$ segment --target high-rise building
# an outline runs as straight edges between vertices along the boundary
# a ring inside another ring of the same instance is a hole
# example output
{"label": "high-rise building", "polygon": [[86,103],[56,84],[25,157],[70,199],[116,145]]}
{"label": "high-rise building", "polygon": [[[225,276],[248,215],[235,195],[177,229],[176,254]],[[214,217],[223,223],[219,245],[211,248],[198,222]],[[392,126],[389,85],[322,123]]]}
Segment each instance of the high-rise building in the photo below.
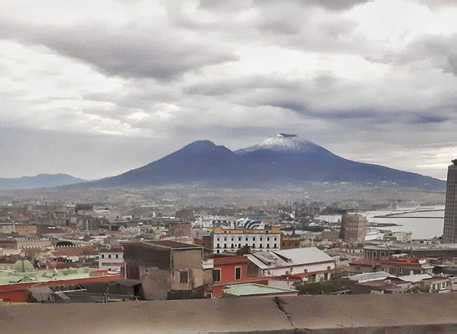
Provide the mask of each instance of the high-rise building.
{"label": "high-rise building", "polygon": [[347,242],[364,242],[367,232],[368,227],[368,223],[367,218],[359,214],[353,214],[345,213],[342,217],[342,221],[340,233],[340,238]]}
{"label": "high-rise building", "polygon": [[444,243],[457,243],[457,159],[452,161],[453,164],[448,167],[447,182],[447,186],[445,208],[444,226],[443,237],[442,239]]}

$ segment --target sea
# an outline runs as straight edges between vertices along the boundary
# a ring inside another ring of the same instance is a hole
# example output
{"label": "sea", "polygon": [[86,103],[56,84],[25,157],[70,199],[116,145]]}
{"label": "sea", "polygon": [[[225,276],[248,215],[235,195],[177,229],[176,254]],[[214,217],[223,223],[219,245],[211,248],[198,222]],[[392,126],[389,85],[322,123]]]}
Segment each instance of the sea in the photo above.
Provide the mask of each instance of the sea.
{"label": "sea", "polygon": [[[419,206],[421,207],[407,208],[401,208],[393,210],[371,211],[359,212],[367,217],[369,222],[373,223],[396,224],[396,226],[391,226],[379,227],[375,229],[382,230],[412,232],[412,239],[429,239],[441,236],[443,232],[444,218],[444,206]],[[318,217],[330,222],[336,222],[341,219],[341,215],[327,215],[325,216]]]}

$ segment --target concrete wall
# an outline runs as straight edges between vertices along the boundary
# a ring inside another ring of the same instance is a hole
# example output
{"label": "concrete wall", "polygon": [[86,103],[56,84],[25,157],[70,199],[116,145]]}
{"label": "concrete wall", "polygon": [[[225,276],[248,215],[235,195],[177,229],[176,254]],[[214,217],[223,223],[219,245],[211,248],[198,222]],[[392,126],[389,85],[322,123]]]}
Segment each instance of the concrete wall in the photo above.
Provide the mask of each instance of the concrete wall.
{"label": "concrete wall", "polygon": [[276,298],[239,298],[145,302],[132,302],[105,304],[72,304],[58,305],[40,304],[11,306],[7,304],[0,304],[0,326],[2,333],[15,334],[31,333],[35,334],[118,333],[141,334],[170,333],[277,333],[358,334],[444,334],[457,333],[457,295],[423,294],[425,295],[396,295],[318,296],[284,297]]}

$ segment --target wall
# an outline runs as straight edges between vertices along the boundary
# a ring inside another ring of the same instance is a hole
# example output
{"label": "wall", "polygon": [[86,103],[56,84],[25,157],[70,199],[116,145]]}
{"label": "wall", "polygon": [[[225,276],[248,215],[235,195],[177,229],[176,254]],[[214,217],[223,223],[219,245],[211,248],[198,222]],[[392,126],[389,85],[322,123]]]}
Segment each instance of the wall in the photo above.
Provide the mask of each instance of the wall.
{"label": "wall", "polygon": [[333,334],[424,334],[438,333],[443,334],[457,333],[457,294],[425,294],[423,295],[396,295],[316,296],[283,297],[277,298],[232,298],[212,300],[193,300],[142,302],[131,302],[104,304],[71,304],[57,305],[41,304],[10,306],[0,304],[0,319],[2,333],[15,334],[31,333],[42,334],[119,333],[137,334],[176,333],[267,333],[271,334],[288,333]]}
{"label": "wall", "polygon": [[266,270],[262,270],[262,276],[274,276],[293,275],[308,274],[312,273],[329,271],[328,266],[332,272],[335,268],[335,262],[326,262],[324,263],[313,264],[307,265],[302,265],[298,266],[281,268]]}

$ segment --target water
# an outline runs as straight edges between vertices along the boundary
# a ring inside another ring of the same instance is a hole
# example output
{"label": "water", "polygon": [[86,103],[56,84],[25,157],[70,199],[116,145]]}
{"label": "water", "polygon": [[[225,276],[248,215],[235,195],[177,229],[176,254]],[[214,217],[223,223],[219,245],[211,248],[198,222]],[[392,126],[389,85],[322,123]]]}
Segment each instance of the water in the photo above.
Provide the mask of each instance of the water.
{"label": "water", "polygon": [[[392,213],[392,211],[372,211],[363,213],[365,214],[370,222],[381,223],[393,223],[400,226],[391,226],[384,228],[393,231],[412,232],[412,239],[429,239],[441,236],[443,232],[444,218],[444,209],[440,211],[426,212],[412,212],[401,216],[409,218],[373,218],[376,216]],[[440,217],[438,218],[425,218],[423,217]]]}
{"label": "water", "polygon": [[[380,228],[386,230],[408,232],[412,232],[412,239],[429,239],[441,236],[443,232],[444,218],[444,206],[435,206],[433,207],[422,207],[411,209],[392,210],[360,212],[368,218],[369,222],[392,224],[396,224],[400,226],[388,226]],[[410,211],[406,214],[400,216],[405,217],[409,218],[375,218],[373,217],[394,213],[400,213]],[[331,222],[335,222],[342,218],[340,215],[333,215],[331,216],[321,216],[320,218]],[[427,210],[427,209],[440,211],[418,212],[410,212],[412,211],[423,210]],[[438,217],[436,218],[425,218],[423,217]]]}

